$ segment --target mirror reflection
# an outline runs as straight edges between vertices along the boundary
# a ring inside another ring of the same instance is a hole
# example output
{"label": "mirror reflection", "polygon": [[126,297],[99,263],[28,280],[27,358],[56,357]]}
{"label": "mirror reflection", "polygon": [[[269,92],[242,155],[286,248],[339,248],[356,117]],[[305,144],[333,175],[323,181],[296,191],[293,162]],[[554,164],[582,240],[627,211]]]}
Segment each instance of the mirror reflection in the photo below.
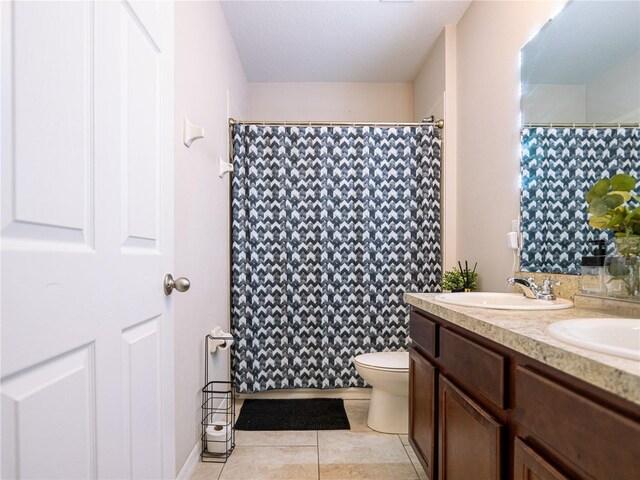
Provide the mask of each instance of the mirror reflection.
{"label": "mirror reflection", "polygon": [[614,1],[575,1],[570,3],[533,38],[521,50],[521,105],[522,123],[521,146],[521,227],[523,239],[521,254],[521,271],[580,274],[584,257],[593,255],[598,240],[604,240],[608,253],[614,249],[613,234],[605,230],[597,230],[589,226],[585,193],[600,179],[624,172],[640,178],[640,8],[640,2]]}
{"label": "mirror reflection", "polygon": [[522,86],[521,107],[523,123],[640,123],[640,3],[632,1],[580,1],[570,3],[561,13],[547,24],[521,51],[521,72]]}

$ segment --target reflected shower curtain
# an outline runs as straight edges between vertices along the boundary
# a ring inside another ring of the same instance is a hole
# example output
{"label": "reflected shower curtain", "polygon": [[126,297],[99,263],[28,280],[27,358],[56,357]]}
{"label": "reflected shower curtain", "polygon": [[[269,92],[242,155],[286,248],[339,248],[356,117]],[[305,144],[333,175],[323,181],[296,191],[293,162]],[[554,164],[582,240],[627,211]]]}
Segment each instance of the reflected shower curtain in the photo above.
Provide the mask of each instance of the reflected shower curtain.
{"label": "reflected shower curtain", "polygon": [[235,340],[232,357],[235,387],[242,394],[278,388],[339,388],[365,385],[353,366],[353,357],[362,353],[408,348],[408,306],[402,301],[403,292],[437,291],[441,273],[440,234],[440,132],[433,126],[368,127],[234,125],[233,129],[232,228],[232,323]]}
{"label": "reflected shower curtain", "polygon": [[521,271],[580,274],[582,256],[592,255],[594,248],[589,242],[598,239],[608,239],[609,233],[589,227],[585,194],[601,177],[610,177],[620,172],[629,173],[637,178],[640,173],[640,129],[629,127],[587,127],[583,128],[555,127],[530,127],[522,129],[521,136],[522,157],[521,166],[521,226],[523,238],[520,265]]}

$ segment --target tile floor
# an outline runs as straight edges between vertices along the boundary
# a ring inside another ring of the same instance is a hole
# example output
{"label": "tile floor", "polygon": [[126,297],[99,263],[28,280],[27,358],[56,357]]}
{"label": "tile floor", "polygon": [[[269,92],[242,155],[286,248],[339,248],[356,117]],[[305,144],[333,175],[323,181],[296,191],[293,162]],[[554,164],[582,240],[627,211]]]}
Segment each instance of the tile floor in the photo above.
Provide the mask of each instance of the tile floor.
{"label": "tile floor", "polygon": [[405,435],[382,434],[369,429],[366,424],[368,400],[345,400],[345,407],[351,426],[351,430],[251,432],[245,431],[236,431],[236,447],[226,464],[199,463],[191,480],[345,480],[352,479],[383,480],[415,480],[427,478]]}

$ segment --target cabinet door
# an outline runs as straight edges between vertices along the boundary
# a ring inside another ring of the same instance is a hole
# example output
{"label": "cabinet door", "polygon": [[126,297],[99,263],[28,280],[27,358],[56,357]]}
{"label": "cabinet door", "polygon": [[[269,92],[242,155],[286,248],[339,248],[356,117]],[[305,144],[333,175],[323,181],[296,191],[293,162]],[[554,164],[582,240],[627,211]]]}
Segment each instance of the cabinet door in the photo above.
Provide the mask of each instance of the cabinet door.
{"label": "cabinet door", "polygon": [[440,434],[439,455],[439,462],[438,466],[441,480],[467,480],[471,479],[494,480],[501,479],[501,468],[503,451],[502,431],[503,427],[487,412],[447,379],[441,375],[439,381],[440,403],[439,430]]}
{"label": "cabinet door", "polygon": [[421,462],[426,473],[430,480],[435,480],[435,470],[434,466],[436,433],[436,410],[437,396],[436,385],[437,371],[435,367],[414,349],[410,349],[410,359],[409,376],[410,380],[409,415],[409,439]]}
{"label": "cabinet door", "polygon": [[514,443],[514,480],[569,480],[569,478],[562,474],[543,458],[520,439],[516,437]]}

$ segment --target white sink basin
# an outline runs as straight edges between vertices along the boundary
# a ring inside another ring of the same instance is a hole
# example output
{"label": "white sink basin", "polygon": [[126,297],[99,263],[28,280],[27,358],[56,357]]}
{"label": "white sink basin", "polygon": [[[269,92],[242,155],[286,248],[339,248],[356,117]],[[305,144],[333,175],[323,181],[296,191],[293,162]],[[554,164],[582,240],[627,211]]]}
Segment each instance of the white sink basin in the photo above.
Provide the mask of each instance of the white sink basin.
{"label": "white sink basin", "polygon": [[553,301],[532,299],[526,298],[523,294],[507,293],[477,292],[463,292],[461,293],[447,293],[438,295],[433,299],[439,302],[456,305],[470,307],[475,307],[491,309],[512,310],[553,310],[570,308],[574,305],[570,300],[558,299]]}
{"label": "white sink basin", "polygon": [[591,350],[640,361],[640,319],[612,318],[583,318],[555,322],[547,327],[547,331],[551,336],[564,342]]}

